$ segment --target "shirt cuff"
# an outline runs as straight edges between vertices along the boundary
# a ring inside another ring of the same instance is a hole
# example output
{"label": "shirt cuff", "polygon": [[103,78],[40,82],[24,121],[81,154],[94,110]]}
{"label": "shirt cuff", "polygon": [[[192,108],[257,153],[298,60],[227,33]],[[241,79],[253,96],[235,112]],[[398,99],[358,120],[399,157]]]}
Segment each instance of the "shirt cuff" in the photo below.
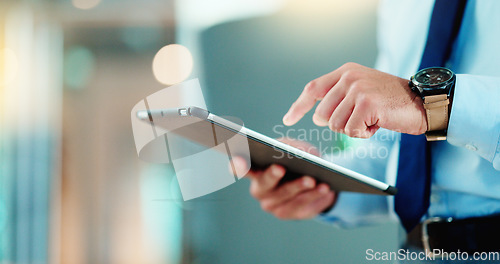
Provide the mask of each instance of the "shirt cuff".
{"label": "shirt cuff", "polygon": [[500,170],[499,140],[500,138],[500,107],[497,105],[500,100],[500,78],[460,74],[457,77],[451,112],[447,135],[447,141],[453,145],[466,148],[476,153],[490,162],[496,170]]}

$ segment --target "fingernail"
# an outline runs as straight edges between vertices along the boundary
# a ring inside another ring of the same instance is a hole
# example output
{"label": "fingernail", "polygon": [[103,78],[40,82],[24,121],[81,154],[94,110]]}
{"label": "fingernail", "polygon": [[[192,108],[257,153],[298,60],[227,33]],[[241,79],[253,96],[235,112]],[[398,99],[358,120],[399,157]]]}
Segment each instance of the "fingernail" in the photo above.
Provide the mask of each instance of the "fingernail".
{"label": "fingernail", "polygon": [[289,125],[289,121],[290,115],[288,111],[284,116],[283,119],[283,123],[288,126]]}
{"label": "fingernail", "polygon": [[283,174],[283,170],[279,167],[275,165],[273,165],[272,170],[272,174],[276,177],[282,177],[284,173]]}
{"label": "fingernail", "polygon": [[328,125],[328,121],[320,117],[316,114],[314,114],[313,117],[313,123],[317,125],[318,126],[326,126]]}
{"label": "fingernail", "polygon": [[320,185],[319,191],[321,194],[325,194],[328,193],[329,189],[327,186],[323,185],[321,187]]}
{"label": "fingernail", "polygon": [[245,170],[247,169],[247,165],[246,165],[245,161],[239,158],[236,158],[232,160],[234,166],[236,171],[241,170]]}
{"label": "fingernail", "polygon": [[314,187],[314,183],[315,183],[313,179],[308,177],[304,179],[303,182],[304,187],[310,188]]}
{"label": "fingernail", "polygon": [[232,162],[235,168],[238,169],[241,167],[243,167],[243,165],[241,161],[242,160],[240,160],[236,158],[232,160]]}

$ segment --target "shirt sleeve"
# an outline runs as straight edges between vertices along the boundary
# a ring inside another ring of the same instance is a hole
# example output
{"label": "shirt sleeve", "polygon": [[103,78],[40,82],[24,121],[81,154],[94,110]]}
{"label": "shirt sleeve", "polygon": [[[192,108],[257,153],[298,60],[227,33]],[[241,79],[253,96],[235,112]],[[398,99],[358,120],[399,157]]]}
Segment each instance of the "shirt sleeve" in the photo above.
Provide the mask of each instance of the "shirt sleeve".
{"label": "shirt sleeve", "polygon": [[458,74],[457,77],[448,130],[447,141],[453,145],[465,148],[476,153],[490,162],[496,170],[500,170],[499,139],[500,141],[500,78],[489,77],[472,75]]}
{"label": "shirt sleeve", "polygon": [[[399,139],[399,134],[385,130],[381,130],[374,135],[371,139],[350,139],[348,147],[342,151],[324,158],[339,165],[384,182],[392,184],[386,177],[388,170],[388,164],[393,156],[394,142]],[[340,192],[335,205],[330,211],[319,215],[316,220],[344,228],[350,228],[360,226],[386,222],[394,218],[391,214],[392,203],[389,196],[344,192]]]}

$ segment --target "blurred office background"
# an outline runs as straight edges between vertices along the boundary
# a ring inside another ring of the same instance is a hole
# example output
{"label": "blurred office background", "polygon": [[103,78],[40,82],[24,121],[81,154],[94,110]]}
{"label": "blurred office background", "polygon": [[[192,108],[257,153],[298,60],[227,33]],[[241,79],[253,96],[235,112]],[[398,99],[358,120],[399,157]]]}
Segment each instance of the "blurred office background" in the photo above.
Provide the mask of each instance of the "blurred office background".
{"label": "blurred office background", "polygon": [[[0,263],[328,263],[362,263],[368,248],[380,251],[396,250],[398,241],[398,227],[392,224],[343,230],[314,221],[281,221],[264,212],[248,193],[249,181],[241,180],[218,192],[187,202],[182,202],[174,171],[167,165],[146,163],[137,158],[130,121],[130,110],[139,100],[165,87],[153,74],[152,63],[155,54],[166,45],[176,43],[186,46],[193,55],[194,67],[190,78],[199,78],[209,110],[221,115],[235,115],[249,127],[273,137],[273,126],[280,124],[282,116],[307,82],[351,60],[372,67],[376,54],[376,0],[310,0],[33,0],[3,0],[0,4]],[[309,114],[295,128],[313,129]]]}

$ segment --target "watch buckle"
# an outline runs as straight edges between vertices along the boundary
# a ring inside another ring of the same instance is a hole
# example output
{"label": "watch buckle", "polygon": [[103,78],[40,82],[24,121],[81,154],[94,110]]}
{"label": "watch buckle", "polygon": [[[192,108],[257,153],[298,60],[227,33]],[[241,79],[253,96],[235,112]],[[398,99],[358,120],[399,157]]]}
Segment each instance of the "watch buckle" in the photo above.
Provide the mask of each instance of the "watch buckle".
{"label": "watch buckle", "polygon": [[447,139],[447,131],[445,130],[437,130],[435,131],[429,131],[425,132],[425,134],[427,141],[442,141]]}

